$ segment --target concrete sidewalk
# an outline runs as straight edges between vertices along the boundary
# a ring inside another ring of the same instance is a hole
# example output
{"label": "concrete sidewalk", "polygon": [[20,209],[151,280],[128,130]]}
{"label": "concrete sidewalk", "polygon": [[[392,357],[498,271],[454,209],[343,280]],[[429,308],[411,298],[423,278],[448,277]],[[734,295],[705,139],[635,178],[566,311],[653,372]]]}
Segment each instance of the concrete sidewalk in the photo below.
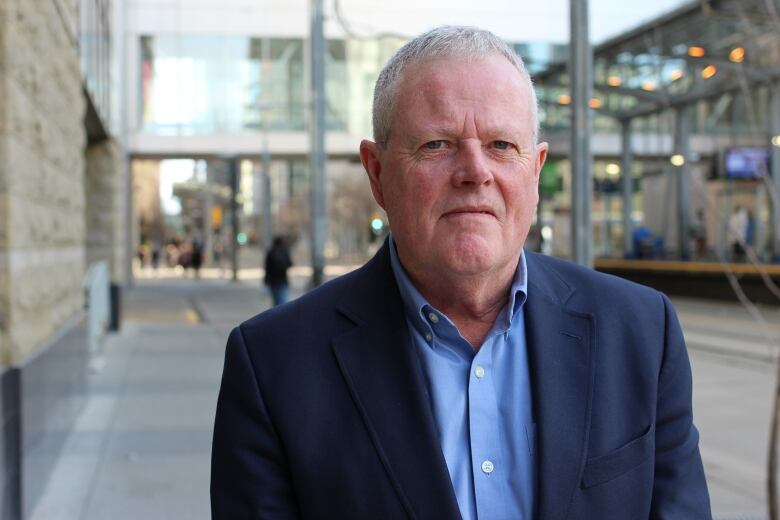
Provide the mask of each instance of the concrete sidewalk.
{"label": "concrete sidewalk", "polygon": [[267,293],[256,286],[209,280],[166,280],[140,283],[127,293],[124,305],[125,320],[121,332],[107,337],[101,369],[90,375],[91,393],[40,502],[33,513],[33,519],[104,519],[209,518],[209,486],[210,445],[225,343],[229,330],[238,323],[268,307],[270,303]]}

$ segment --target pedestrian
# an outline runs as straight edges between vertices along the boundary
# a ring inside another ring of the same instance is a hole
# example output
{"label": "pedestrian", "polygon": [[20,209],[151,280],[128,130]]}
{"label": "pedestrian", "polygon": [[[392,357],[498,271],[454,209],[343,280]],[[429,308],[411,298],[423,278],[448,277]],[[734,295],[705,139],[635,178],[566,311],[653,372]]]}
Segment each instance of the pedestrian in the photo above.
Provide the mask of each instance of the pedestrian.
{"label": "pedestrian", "polygon": [[747,242],[747,236],[749,220],[748,212],[744,207],[737,205],[729,219],[728,224],[728,233],[731,245],[732,261],[736,262],[740,262],[744,261],[745,255],[745,246]]}
{"label": "pedestrian", "polygon": [[289,285],[287,271],[292,264],[288,247],[284,238],[280,236],[275,236],[271,247],[266,255],[265,262],[265,283],[269,288],[271,292],[274,306],[279,305],[286,302],[288,297],[288,289]]}
{"label": "pedestrian", "polygon": [[202,265],[203,259],[203,245],[201,241],[196,239],[192,242],[191,251],[191,256],[190,263],[194,271],[194,275],[197,280],[200,276],[200,269]]}
{"label": "pedestrian", "polygon": [[712,519],[692,412],[690,367],[684,339],[670,301],[657,291],[577,265],[522,249],[538,204],[539,176],[549,145],[538,142],[537,106],[530,76],[513,50],[490,32],[468,27],[439,27],[406,43],[380,72],[373,97],[374,138],[360,143],[360,156],[377,203],[386,211],[391,234],[367,265],[235,327],[228,340],[212,445],[211,510],[214,519],[242,518],[599,519]]}
{"label": "pedestrian", "polygon": [[694,240],[694,245],[695,255],[697,259],[701,259],[705,258],[707,250],[707,237],[704,212],[700,207],[696,212],[694,220],[690,223],[689,234],[690,238]]}

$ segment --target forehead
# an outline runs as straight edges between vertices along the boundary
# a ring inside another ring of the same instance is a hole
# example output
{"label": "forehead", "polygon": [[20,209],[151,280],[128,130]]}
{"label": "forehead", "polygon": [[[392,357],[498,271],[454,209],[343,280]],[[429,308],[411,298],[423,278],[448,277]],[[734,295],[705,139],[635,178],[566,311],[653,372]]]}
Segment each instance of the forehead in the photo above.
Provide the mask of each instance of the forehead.
{"label": "forehead", "polygon": [[398,85],[393,116],[394,123],[407,124],[420,120],[424,121],[453,119],[453,123],[460,122],[469,114],[482,123],[498,123],[530,129],[533,124],[531,120],[531,106],[532,100],[529,81],[503,56],[495,55],[470,61],[458,58],[442,58],[429,60],[411,65],[406,70]]}

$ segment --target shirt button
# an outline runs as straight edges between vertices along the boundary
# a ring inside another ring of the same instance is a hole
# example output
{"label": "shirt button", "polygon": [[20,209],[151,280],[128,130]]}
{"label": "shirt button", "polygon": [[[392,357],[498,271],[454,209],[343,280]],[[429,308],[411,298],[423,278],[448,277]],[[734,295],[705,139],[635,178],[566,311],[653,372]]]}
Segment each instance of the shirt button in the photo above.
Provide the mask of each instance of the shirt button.
{"label": "shirt button", "polygon": [[481,379],[485,374],[485,369],[481,366],[477,366],[475,369],[475,374],[478,379]]}
{"label": "shirt button", "polygon": [[486,474],[490,474],[494,471],[494,465],[490,460],[486,460],[482,463],[481,467],[482,471]]}
{"label": "shirt button", "polygon": [[435,313],[431,312],[428,316],[430,321],[435,324],[438,323],[439,319],[437,315]]}
{"label": "shirt button", "polygon": [[428,331],[425,335],[425,337],[426,341],[430,342],[432,339],[432,334],[429,332]]}

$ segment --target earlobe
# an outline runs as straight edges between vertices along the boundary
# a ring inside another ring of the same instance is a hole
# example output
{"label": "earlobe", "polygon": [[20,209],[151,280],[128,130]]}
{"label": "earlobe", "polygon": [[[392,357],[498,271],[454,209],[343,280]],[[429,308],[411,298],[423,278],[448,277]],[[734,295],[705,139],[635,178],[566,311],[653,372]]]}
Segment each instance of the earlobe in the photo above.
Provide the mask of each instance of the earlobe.
{"label": "earlobe", "polygon": [[362,140],[360,144],[360,155],[361,161],[368,175],[373,196],[377,203],[384,209],[384,203],[383,192],[381,182],[381,169],[380,152],[377,143],[369,140]]}

